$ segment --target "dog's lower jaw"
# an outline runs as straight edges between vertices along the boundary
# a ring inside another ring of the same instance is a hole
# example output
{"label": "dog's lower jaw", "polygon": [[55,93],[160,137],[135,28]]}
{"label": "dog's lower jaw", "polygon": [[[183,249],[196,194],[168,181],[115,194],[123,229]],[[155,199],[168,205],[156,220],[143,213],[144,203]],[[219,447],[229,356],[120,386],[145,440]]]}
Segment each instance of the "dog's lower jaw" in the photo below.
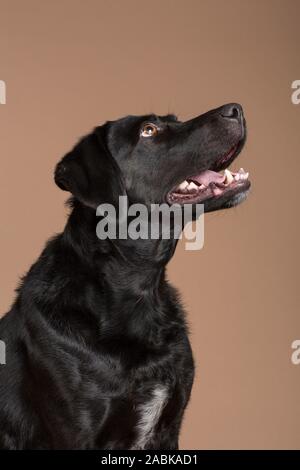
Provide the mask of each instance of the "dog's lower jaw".
{"label": "dog's lower jaw", "polygon": [[229,208],[234,207],[240,204],[246,200],[250,191],[250,189],[249,189],[245,191],[237,194],[232,197],[228,202],[224,204],[224,208]]}

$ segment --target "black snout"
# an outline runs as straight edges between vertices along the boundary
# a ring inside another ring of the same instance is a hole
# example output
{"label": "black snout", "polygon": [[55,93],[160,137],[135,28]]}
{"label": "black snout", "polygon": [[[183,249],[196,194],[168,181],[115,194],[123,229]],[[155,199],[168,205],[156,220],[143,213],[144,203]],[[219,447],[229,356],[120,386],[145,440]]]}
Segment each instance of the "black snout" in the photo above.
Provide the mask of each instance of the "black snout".
{"label": "black snout", "polygon": [[233,103],[226,105],[222,107],[221,112],[221,116],[227,119],[238,121],[241,121],[243,117],[243,112],[242,108],[239,104]]}

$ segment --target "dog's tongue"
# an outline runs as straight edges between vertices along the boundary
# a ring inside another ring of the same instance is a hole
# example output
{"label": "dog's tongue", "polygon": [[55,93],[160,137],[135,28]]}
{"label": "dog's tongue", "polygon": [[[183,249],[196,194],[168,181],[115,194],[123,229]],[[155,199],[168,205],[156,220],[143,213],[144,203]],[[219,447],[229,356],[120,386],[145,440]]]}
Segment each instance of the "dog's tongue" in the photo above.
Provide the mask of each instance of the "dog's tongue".
{"label": "dog's tongue", "polygon": [[207,170],[202,172],[198,175],[190,177],[188,180],[195,182],[196,182],[201,185],[202,184],[206,186],[213,182],[216,183],[220,183],[224,182],[225,178],[225,176],[219,173],[209,170]]}

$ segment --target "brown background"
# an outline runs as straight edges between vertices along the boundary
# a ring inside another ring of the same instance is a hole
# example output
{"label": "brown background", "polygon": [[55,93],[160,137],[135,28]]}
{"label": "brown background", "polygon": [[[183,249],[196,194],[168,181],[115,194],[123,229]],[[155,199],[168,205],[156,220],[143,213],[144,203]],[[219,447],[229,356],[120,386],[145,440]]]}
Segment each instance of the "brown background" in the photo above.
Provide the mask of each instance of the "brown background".
{"label": "brown background", "polygon": [[128,114],[176,112],[182,120],[227,102],[237,101],[243,104],[248,122],[249,138],[241,159],[234,167],[244,166],[251,174],[253,185],[252,193],[247,202],[236,209],[206,216],[205,245],[201,252],[187,252],[181,243],[169,269],[169,277],[180,288],[188,313],[193,348],[197,366],[197,376],[181,436],[181,448],[300,448],[300,366],[291,365],[291,341],[300,338],[298,245],[299,215],[298,197],[300,162],[300,107],[291,103],[291,81],[300,79],[299,28],[300,1],[176,0],[114,1],[95,0],[13,1],[0,0],[0,78],[7,82],[7,104],[0,106],[1,212],[1,312],[8,310],[17,280],[38,255],[46,239],[64,227],[66,211],[63,205],[66,195],[55,187],[52,180],[53,167],[60,157],[85,133],[97,124]]}

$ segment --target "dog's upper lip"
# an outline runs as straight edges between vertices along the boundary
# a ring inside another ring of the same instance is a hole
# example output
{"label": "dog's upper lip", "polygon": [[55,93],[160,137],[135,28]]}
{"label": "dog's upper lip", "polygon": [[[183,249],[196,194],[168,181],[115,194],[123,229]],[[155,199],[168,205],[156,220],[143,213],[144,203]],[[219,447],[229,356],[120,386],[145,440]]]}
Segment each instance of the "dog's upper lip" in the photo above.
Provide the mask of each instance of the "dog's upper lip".
{"label": "dog's upper lip", "polygon": [[[219,185],[225,184],[227,176],[226,173],[222,174],[219,171],[230,164],[237,154],[239,149],[240,141],[238,143],[230,147],[229,151],[228,151],[223,155],[214,163],[213,167],[203,170],[197,174],[187,177],[185,181],[176,187],[173,191],[176,192],[177,187],[182,190],[184,184],[191,183],[197,184],[196,185],[201,188],[208,187],[212,184]],[[196,189],[195,184],[193,189]]]}
{"label": "dog's upper lip", "polygon": [[196,175],[191,176],[185,179],[189,182],[190,181],[196,182],[201,185],[202,184],[206,186],[213,182],[218,184],[219,183],[223,183],[225,177],[219,173],[220,170],[227,167],[238,154],[239,146],[238,142],[237,144],[233,145],[227,153],[217,160],[213,166],[213,167],[203,171]]}
{"label": "dog's upper lip", "polygon": [[243,146],[242,141],[239,141],[237,144],[233,145],[227,153],[217,160],[217,161],[214,166],[213,170],[215,171],[219,171],[223,169],[228,167],[232,161],[236,158],[242,146]]}

